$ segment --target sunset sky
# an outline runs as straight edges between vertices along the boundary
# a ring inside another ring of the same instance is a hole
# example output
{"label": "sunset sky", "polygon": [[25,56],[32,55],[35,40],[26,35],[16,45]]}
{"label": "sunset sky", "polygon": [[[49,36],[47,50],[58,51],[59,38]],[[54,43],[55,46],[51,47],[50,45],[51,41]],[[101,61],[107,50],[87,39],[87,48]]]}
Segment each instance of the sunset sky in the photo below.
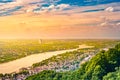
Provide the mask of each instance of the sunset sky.
{"label": "sunset sky", "polygon": [[0,0],[0,38],[3,39],[24,39],[22,38],[28,39],[41,38],[60,39],[97,39],[101,38],[106,39],[120,39],[120,0]]}

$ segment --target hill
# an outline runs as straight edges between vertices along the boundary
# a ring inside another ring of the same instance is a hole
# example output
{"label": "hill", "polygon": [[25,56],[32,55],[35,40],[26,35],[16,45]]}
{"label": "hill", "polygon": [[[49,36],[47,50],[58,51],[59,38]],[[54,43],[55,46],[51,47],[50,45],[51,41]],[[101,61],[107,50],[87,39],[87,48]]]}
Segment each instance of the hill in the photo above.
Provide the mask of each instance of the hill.
{"label": "hill", "polygon": [[107,51],[102,51],[97,54],[89,61],[80,66],[80,68],[78,70],[65,72],[57,72],[49,70],[50,71],[45,70],[47,71],[43,71],[38,74],[32,76],[27,78],[26,80],[109,80],[107,79],[112,80],[119,80],[120,78],[119,79],[120,68],[119,70],[120,62],[120,57],[119,59],[120,53],[120,44],[119,44],[114,47],[116,48],[111,48]]}

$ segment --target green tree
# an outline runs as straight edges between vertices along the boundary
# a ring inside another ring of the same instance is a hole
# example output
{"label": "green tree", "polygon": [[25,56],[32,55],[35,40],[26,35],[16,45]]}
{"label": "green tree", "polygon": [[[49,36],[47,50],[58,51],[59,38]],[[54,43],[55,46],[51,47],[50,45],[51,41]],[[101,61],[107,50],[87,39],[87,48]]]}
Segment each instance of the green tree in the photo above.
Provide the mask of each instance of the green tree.
{"label": "green tree", "polygon": [[92,74],[92,80],[101,80],[103,75],[105,75],[105,70],[99,65],[98,64],[95,68],[93,73]]}

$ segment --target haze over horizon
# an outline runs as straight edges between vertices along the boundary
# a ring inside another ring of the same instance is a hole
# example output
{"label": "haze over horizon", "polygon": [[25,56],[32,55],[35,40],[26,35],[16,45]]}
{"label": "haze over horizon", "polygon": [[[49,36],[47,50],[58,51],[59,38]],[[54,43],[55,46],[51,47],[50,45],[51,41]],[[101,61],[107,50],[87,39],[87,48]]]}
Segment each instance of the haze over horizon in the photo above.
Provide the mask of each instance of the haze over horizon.
{"label": "haze over horizon", "polygon": [[37,39],[41,38],[44,39],[75,39],[120,39],[120,0],[79,0],[30,0],[0,0],[0,39]]}

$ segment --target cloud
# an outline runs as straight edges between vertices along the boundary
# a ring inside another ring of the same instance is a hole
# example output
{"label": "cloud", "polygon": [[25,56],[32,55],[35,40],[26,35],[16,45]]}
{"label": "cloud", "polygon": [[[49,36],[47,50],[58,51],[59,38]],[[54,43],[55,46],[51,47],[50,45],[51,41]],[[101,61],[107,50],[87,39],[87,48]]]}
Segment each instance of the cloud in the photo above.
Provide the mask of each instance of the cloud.
{"label": "cloud", "polygon": [[[61,8],[59,9],[63,10],[61,9],[68,6],[63,4],[57,6],[57,4],[55,7],[55,3],[59,1],[60,0],[45,0],[47,1],[43,0],[16,0],[6,3],[3,4],[2,2],[0,5],[0,13],[3,13],[1,11],[5,10],[4,11],[4,12],[8,12],[8,14],[10,9],[11,9],[19,6],[24,7],[16,12],[16,13],[19,12],[24,12],[22,13],[26,12],[29,13],[27,12],[32,12],[33,10],[36,14],[37,13],[40,11],[35,11],[36,10],[34,9],[40,8],[42,11],[40,12],[50,11],[52,10],[53,11],[57,10],[57,8]],[[46,4],[50,6],[49,7],[45,7],[42,5]],[[46,11],[43,11],[44,9]]]}
{"label": "cloud", "polygon": [[[70,2],[65,3],[63,2],[62,4],[61,0],[13,0],[12,2],[4,3],[5,4],[1,3],[0,6],[0,14],[2,11],[6,12],[5,14],[4,12],[4,14],[8,15],[7,14],[7,11],[9,14],[9,10],[19,6],[23,7],[22,8],[18,10],[16,10],[12,12],[10,12],[10,14],[14,14],[25,13],[33,12],[35,13],[39,13],[43,14],[44,13],[49,13],[47,12],[51,13],[53,12],[55,14],[66,15],[75,14],[73,13],[78,13],[93,12],[100,12],[105,10],[107,12],[114,11],[118,11],[120,10],[120,6],[118,4],[120,3],[113,3],[109,4],[92,6],[91,4],[91,6],[87,6],[81,7],[78,5],[72,5],[68,3]],[[3,13],[2,13],[1,15],[3,15]]]}
{"label": "cloud", "polygon": [[[78,11],[81,11],[81,7],[76,7],[78,8],[73,8],[68,10],[52,11],[52,10],[47,13],[46,13],[42,15],[35,15],[34,13],[29,15],[29,13],[27,14],[16,15],[8,16],[1,18],[0,16],[0,20],[4,22],[0,22],[1,26],[0,25],[1,29],[0,33],[1,33],[5,36],[7,36],[9,30],[9,34],[15,34],[18,38],[19,36],[17,35],[21,35],[21,36],[25,34],[27,37],[31,35],[32,37],[36,36],[37,37],[43,36],[45,33],[46,37],[51,36],[58,37],[62,36],[61,37],[96,37],[113,36],[113,37],[117,34],[120,34],[120,29],[119,24],[117,27],[116,24],[119,23],[119,19],[120,20],[118,12],[114,12],[110,13],[104,11],[98,12],[78,13]],[[57,9],[55,8],[59,5],[54,5],[50,4],[53,6],[50,6],[50,5],[45,8],[45,10],[48,10],[48,8],[53,9]],[[59,15],[59,13],[65,13],[70,14],[69,16],[65,14],[66,15]],[[89,9],[89,7],[88,7],[84,7],[82,8]],[[6,32],[2,29],[7,29],[7,30]],[[100,26],[100,24],[105,24],[102,26]],[[10,31],[10,30],[14,29],[12,30],[14,31]],[[5,23],[9,22],[8,23],[8,24]],[[14,28],[18,27],[17,28],[17,29]],[[3,33],[1,32],[2,30],[3,32]],[[70,7],[72,6],[67,6]],[[26,8],[27,9],[28,9],[28,7]],[[31,7],[29,7],[30,8],[31,10]],[[52,13],[55,12],[54,14]],[[99,24],[98,26],[96,25]],[[23,26],[25,27],[20,27]],[[93,8],[95,8],[94,6]],[[118,36],[120,35],[116,35]]]}
{"label": "cloud", "polygon": [[[47,7],[43,7],[39,8],[38,6],[39,9],[38,10],[34,10],[34,13],[38,13],[51,12],[61,11],[65,9],[70,8],[70,5],[66,4],[62,4],[56,5],[52,4]],[[37,9],[37,8],[36,7],[36,9]]]}
{"label": "cloud", "polygon": [[118,26],[120,26],[120,23],[115,24]]}
{"label": "cloud", "polygon": [[104,10],[108,12],[113,12],[114,10],[114,8],[112,7],[108,7]]}
{"label": "cloud", "polygon": [[[120,3],[114,3],[102,5],[88,6],[84,6],[72,5],[68,3],[59,3],[58,4],[59,0],[14,0],[13,2],[3,3],[0,4],[0,14],[5,15],[10,15],[8,16],[0,17],[0,36],[4,36],[8,37],[10,35],[8,34],[13,34],[17,37],[21,36],[26,35],[25,38],[31,36],[32,37],[36,36],[37,37],[44,36],[44,34],[47,38],[49,36],[60,37],[88,37],[99,37],[110,36],[114,37],[116,35],[119,37],[120,35],[118,35],[116,34],[120,34],[120,4],[119,6]],[[21,7],[21,8],[16,10],[17,7]],[[13,15],[16,14],[18,15]],[[67,0],[63,0],[65,1]]]}
{"label": "cloud", "polygon": [[66,9],[64,8],[69,8],[71,6],[68,4],[60,4],[55,7],[58,8],[61,10]]}
{"label": "cloud", "polygon": [[[120,18],[116,19],[110,19],[110,15],[109,17],[107,16],[103,16],[99,18],[101,18],[101,22],[98,24],[98,28],[99,27],[103,30],[108,30],[106,31],[112,32],[112,34],[120,34],[119,31],[120,33]],[[115,33],[113,33],[113,32],[114,32]]]}

